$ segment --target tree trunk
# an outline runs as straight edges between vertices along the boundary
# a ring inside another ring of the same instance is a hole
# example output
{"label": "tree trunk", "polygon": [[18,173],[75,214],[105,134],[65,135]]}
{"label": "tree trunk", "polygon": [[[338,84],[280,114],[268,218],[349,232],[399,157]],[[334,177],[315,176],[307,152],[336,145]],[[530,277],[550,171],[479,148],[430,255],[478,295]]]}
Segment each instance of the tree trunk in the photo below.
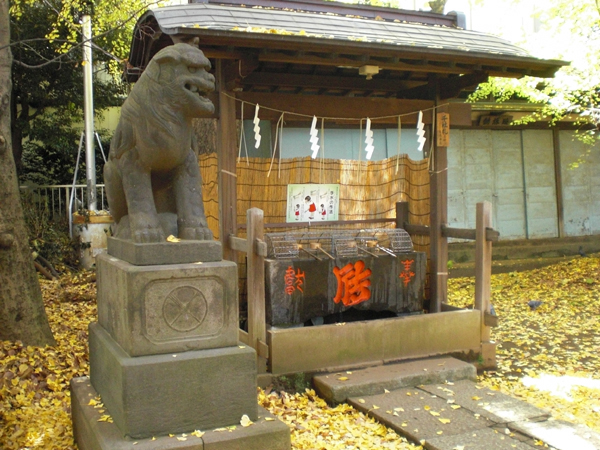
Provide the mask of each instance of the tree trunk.
{"label": "tree trunk", "polygon": [[40,288],[30,251],[20,199],[18,181],[12,152],[10,122],[11,118],[10,107],[12,55],[10,50],[9,13],[9,0],[0,0],[0,340],[20,340],[27,345],[51,345],[55,343],[45,312]]}
{"label": "tree trunk", "polygon": [[14,95],[11,91],[12,98],[11,117],[11,140],[13,157],[15,165],[17,169],[17,173],[20,173],[22,168],[23,140],[23,127],[28,122],[22,123],[22,118],[29,116],[29,106],[26,102],[22,105],[20,113],[17,113],[17,104],[14,100]]}

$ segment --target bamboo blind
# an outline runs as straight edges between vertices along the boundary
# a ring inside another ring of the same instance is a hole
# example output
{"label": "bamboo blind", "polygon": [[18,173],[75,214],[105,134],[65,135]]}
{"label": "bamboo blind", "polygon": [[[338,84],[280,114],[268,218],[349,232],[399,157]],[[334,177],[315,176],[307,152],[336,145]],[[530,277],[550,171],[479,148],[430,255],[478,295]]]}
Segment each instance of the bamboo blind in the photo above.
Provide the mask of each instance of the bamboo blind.
{"label": "bamboo blind", "polygon": [[[266,224],[286,221],[287,184],[340,184],[339,220],[351,220],[385,218],[395,218],[395,203],[401,201],[409,201],[410,223],[428,225],[430,209],[429,188],[429,175],[426,161],[413,161],[403,154],[398,160],[394,157],[379,161],[366,161],[299,158],[276,160],[270,172],[271,160],[263,158],[242,158],[237,165],[237,223],[245,224],[246,210],[255,206],[263,210]],[[203,178],[203,194],[208,225],[218,239],[218,188],[217,157],[215,153],[200,155],[200,165]],[[417,251],[428,251],[428,238],[415,236],[413,240]],[[313,227],[327,228],[326,223],[313,223]]]}

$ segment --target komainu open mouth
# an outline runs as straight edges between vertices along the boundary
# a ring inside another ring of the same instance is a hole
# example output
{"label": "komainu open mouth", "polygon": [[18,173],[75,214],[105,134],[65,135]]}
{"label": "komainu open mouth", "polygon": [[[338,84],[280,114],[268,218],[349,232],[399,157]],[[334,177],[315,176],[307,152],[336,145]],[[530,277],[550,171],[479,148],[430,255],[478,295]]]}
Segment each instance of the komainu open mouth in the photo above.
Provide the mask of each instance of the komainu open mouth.
{"label": "komainu open mouth", "polygon": [[206,98],[209,91],[201,89],[199,86],[191,83],[185,83],[184,88],[185,86],[185,89],[193,93],[195,93],[199,96],[203,98]]}

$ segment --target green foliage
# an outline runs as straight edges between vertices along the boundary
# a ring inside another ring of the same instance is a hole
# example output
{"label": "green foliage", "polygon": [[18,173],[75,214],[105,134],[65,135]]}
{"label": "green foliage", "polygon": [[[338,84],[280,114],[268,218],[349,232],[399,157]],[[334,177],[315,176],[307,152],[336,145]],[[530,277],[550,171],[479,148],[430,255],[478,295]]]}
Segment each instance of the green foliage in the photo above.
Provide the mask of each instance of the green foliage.
{"label": "green foliage", "polygon": [[[498,78],[491,78],[489,82],[481,84],[476,91],[468,98],[472,102],[492,99],[499,102],[523,100],[540,106],[535,112],[514,123],[523,124],[541,120],[548,120],[551,125],[574,114],[579,114],[574,123],[580,128],[575,137],[587,144],[593,145],[599,141],[597,123],[591,112],[600,106],[600,2],[593,0],[549,0],[544,7],[535,13],[541,25],[539,32],[524,36],[521,45],[533,55],[539,57],[569,61],[571,63],[559,70],[554,78],[544,79],[525,77],[519,80]],[[489,0],[479,0],[478,3],[485,5]],[[517,5],[523,0],[513,0],[513,4]]]}
{"label": "green foliage", "polygon": [[48,43],[52,45],[58,44],[56,50],[57,54],[66,54],[78,49],[81,41],[81,24],[79,20],[84,13],[92,13],[92,29],[94,45],[103,50],[95,56],[103,60],[112,59],[111,68],[114,71],[119,69],[119,64],[126,56],[129,50],[133,28],[138,17],[150,5],[157,5],[162,2],[149,0],[105,0],[101,1],[79,0],[47,0],[43,2],[36,0],[14,0],[11,7],[11,16],[16,20],[24,20],[30,13],[32,8],[39,8],[45,11],[51,26],[46,28],[44,34],[40,36],[46,38]]}
{"label": "green foliage", "polygon": [[[82,121],[83,95],[83,81],[81,37],[81,24],[75,19],[89,1],[81,0],[50,0],[42,2],[31,0],[18,0],[11,3],[11,41],[14,58],[13,71],[13,84],[12,127],[15,158],[21,179],[43,183],[71,183],[79,138],[79,131],[72,130]],[[120,80],[120,68],[128,51],[135,20],[150,2],[143,0],[126,0],[118,2],[114,1],[98,1],[94,9],[93,23],[94,67],[96,71],[94,82],[94,104],[96,116],[107,107],[121,105],[127,88]]]}
{"label": "green foliage", "polygon": [[[80,138],[80,130],[74,127],[73,121],[81,116],[79,111],[66,109],[50,112],[33,120],[29,134],[23,148],[22,165],[19,172],[20,183],[29,183],[39,185],[62,184],[72,185]],[[82,147],[78,174],[77,184],[85,184],[86,173],[85,160],[85,148]],[[96,176],[98,184],[103,182],[103,175],[102,168],[104,164],[101,152],[96,145]],[[98,130],[104,152],[108,153],[110,136],[106,130]]]}

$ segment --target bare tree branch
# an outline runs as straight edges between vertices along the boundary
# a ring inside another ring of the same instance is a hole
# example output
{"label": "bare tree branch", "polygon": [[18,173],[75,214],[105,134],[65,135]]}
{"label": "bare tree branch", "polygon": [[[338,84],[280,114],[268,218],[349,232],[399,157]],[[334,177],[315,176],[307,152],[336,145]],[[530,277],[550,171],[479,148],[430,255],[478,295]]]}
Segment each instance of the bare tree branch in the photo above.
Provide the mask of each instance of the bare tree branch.
{"label": "bare tree branch", "polygon": [[[157,5],[162,2],[159,0],[155,0],[136,10],[127,18],[108,30],[93,37],[92,42],[95,48],[102,52],[114,60],[121,62],[123,59],[112,54],[101,47],[93,43],[93,40],[102,38],[120,29],[133,20],[137,20],[139,13],[147,9],[151,6]],[[63,54],[39,64],[31,65],[15,59],[12,62],[28,69],[37,69],[61,61],[72,52],[80,49],[84,42],[75,42],[63,39],[53,39],[53,41],[60,42],[70,43],[71,47]],[[0,52],[5,48],[20,45],[23,43],[38,41],[51,41],[47,38],[37,38],[14,42],[0,47]],[[57,9],[52,6],[47,0],[43,0],[45,4],[56,12],[58,13]],[[81,35],[80,31],[77,32]]]}

